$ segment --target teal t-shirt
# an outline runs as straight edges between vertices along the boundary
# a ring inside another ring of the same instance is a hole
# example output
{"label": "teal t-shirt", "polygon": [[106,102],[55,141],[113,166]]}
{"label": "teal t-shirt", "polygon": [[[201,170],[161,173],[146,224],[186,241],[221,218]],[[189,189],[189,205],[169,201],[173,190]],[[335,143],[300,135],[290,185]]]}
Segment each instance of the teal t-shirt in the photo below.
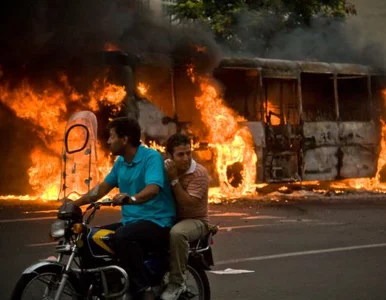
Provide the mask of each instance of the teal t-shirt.
{"label": "teal t-shirt", "polygon": [[121,207],[122,215],[122,223],[132,223],[141,220],[146,220],[151,221],[163,227],[172,227],[175,217],[175,204],[164,166],[164,162],[160,153],[155,150],[140,145],[131,163],[127,163],[121,155],[117,158],[111,171],[106,177],[104,181],[114,187],[118,187],[121,193],[126,193],[131,196],[136,194],[143,190],[147,185],[152,184],[158,185],[160,189],[159,193],[153,199],[141,204],[135,204],[125,205]]}

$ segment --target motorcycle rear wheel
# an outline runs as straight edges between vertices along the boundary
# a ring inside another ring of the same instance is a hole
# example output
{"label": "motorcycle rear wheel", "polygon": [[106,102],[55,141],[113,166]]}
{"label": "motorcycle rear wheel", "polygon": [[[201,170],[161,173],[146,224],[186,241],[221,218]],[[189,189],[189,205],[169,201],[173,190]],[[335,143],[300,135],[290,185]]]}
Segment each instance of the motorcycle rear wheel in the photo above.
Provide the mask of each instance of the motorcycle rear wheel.
{"label": "motorcycle rear wheel", "polygon": [[187,276],[186,281],[187,287],[187,291],[182,294],[179,298],[179,300],[210,300],[211,297],[210,284],[207,276],[205,270],[190,263],[187,268]]}

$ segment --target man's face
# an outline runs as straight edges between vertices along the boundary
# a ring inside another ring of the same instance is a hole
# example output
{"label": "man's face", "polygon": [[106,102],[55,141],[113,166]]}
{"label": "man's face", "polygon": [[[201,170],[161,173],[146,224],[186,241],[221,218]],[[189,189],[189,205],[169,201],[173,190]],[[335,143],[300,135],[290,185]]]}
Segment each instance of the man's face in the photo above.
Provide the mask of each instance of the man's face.
{"label": "man's face", "polygon": [[175,163],[177,170],[181,173],[186,172],[189,168],[191,164],[192,158],[191,144],[186,144],[185,145],[181,145],[174,147],[172,158]]}
{"label": "man's face", "polygon": [[117,134],[115,128],[111,128],[109,132],[109,138],[107,142],[110,147],[111,153],[114,155],[122,155],[124,147],[127,141],[127,137],[120,138]]}

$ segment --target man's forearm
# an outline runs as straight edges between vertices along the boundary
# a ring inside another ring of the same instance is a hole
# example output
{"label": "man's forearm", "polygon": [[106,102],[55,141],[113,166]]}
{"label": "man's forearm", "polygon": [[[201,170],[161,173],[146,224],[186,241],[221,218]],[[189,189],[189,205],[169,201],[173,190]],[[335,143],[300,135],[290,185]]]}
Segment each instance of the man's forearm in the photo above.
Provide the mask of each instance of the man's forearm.
{"label": "man's forearm", "polygon": [[86,194],[81,197],[75,201],[74,201],[76,205],[80,206],[84,205],[89,204],[98,200],[105,195],[113,188],[104,182],[91,189],[87,194]]}
{"label": "man's forearm", "polygon": [[195,199],[191,196],[189,194],[186,190],[184,190],[182,186],[179,182],[173,186],[173,190],[177,203],[181,205],[187,204],[187,205],[196,203],[196,199]]}
{"label": "man's forearm", "polygon": [[154,184],[149,184],[151,185],[148,185],[142,190],[138,193],[134,195],[129,195],[135,197],[137,201],[134,203],[137,204],[144,203],[154,198],[159,192],[159,186]]}
{"label": "man's forearm", "polygon": [[86,194],[82,196],[78,199],[75,201],[74,201],[77,206],[82,206],[96,201],[99,199],[98,194],[99,189],[99,185],[98,185],[92,189]]}

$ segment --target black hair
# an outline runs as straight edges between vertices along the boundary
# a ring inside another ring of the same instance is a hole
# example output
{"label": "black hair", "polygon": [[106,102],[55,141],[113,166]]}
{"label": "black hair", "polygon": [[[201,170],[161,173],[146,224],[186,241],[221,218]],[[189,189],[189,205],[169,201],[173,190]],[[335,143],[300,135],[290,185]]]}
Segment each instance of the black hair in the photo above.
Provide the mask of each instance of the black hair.
{"label": "black hair", "polygon": [[190,138],[186,135],[180,133],[176,133],[174,134],[168,138],[166,145],[166,150],[169,154],[173,155],[174,148],[178,146],[183,145],[189,144],[190,146]]}
{"label": "black hair", "polygon": [[129,143],[134,147],[138,147],[141,143],[140,139],[141,137],[141,129],[139,124],[138,121],[132,118],[126,117],[121,117],[113,119],[107,126],[107,129],[110,130],[114,128],[117,135],[120,138],[127,136],[129,140]]}

